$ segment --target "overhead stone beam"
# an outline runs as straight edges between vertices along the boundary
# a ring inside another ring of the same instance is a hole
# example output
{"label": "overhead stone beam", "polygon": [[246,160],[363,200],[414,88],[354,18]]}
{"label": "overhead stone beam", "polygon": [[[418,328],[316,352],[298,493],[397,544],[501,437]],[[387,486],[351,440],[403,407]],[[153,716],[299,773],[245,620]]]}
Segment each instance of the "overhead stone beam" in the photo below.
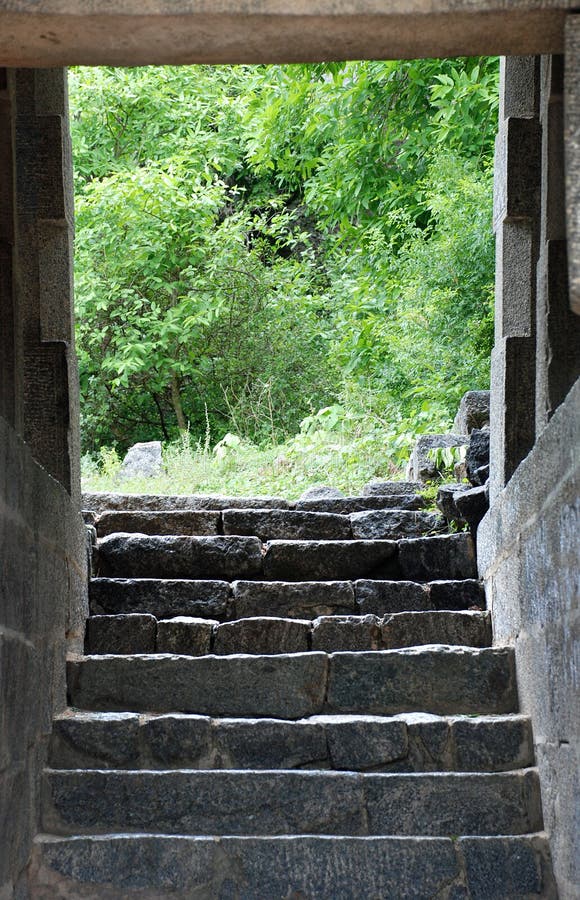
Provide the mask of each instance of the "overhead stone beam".
{"label": "overhead stone beam", "polygon": [[563,52],[564,42],[565,13],[580,8],[579,0],[0,0],[0,67],[155,64],[284,62],[368,58],[407,58],[480,54],[527,55]]}

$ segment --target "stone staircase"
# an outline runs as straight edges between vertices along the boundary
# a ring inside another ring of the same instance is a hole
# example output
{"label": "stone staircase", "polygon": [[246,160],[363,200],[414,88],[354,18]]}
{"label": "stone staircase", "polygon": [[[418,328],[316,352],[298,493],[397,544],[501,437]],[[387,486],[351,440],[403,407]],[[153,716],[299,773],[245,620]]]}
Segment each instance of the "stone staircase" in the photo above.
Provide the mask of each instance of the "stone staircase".
{"label": "stone staircase", "polygon": [[95,528],[86,657],[68,660],[69,709],[55,721],[43,791],[42,834],[37,836],[32,897],[41,898],[207,898],[257,900],[436,898],[440,900],[555,897],[547,842],[542,832],[541,802],[529,719],[519,714],[513,652],[491,646],[491,628],[469,534],[445,534],[445,520],[425,510],[414,484],[392,484],[376,496],[306,500],[89,496],[87,519]]}

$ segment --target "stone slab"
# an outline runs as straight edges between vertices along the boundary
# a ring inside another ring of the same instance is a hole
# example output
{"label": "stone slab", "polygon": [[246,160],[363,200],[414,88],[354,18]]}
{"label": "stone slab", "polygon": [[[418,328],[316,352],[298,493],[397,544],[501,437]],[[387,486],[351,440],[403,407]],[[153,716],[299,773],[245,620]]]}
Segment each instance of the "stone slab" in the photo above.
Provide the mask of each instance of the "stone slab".
{"label": "stone slab", "polygon": [[420,611],[433,609],[428,585],[407,581],[369,580],[356,580],[354,585],[357,607],[362,614],[374,614],[378,616],[410,610]]}
{"label": "stone slab", "polygon": [[[472,837],[459,839],[424,837],[349,837],[339,836],[233,837],[211,838],[146,835],[106,835],[71,838],[38,838],[32,867],[34,896],[39,900],[90,898],[102,900],[119,900],[120,892],[138,891],[140,900],[191,900],[192,896],[221,897],[236,889],[240,900],[254,900],[258,897],[327,897],[336,900],[352,900],[353,896],[415,900],[432,900],[433,896],[461,898],[467,889],[474,900],[557,900],[551,870],[546,836]],[[401,885],[411,885],[412,894]]]}
{"label": "stone slab", "polygon": [[202,656],[211,652],[214,629],[219,625],[217,621],[199,618],[182,616],[164,620],[160,620],[157,625],[156,653],[182,654],[194,656]]}
{"label": "stone slab", "polygon": [[380,643],[384,649],[390,649],[431,644],[459,645],[482,648],[492,646],[491,619],[490,613],[438,611],[436,612],[403,612],[385,616],[382,622]]}
{"label": "stone slab", "polygon": [[312,582],[306,581],[297,583],[274,581],[269,582],[255,581],[235,581],[232,585],[235,609],[237,617],[264,615],[279,615],[303,618],[315,618],[320,615],[347,614],[355,611],[354,585],[347,581]]}
{"label": "stone slab", "polygon": [[436,610],[486,609],[485,591],[482,583],[475,579],[453,580],[442,580],[430,581],[428,586],[432,605]]}
{"label": "stone slab", "polygon": [[402,510],[389,510],[387,511],[368,511],[351,514],[350,519],[353,538],[370,540],[385,539],[396,539],[406,537],[417,537],[446,531],[446,524],[444,519],[436,513]]}
{"label": "stone slab", "polygon": [[352,537],[351,526],[348,517],[321,512],[310,512],[291,510],[225,510],[222,514],[224,535],[246,535],[257,536],[264,542],[277,539],[288,540],[296,539],[307,540],[344,540]]}
{"label": "stone slab", "polygon": [[325,711],[340,713],[366,713],[384,715],[413,711],[422,711],[440,714],[493,714],[517,711],[517,692],[513,651],[507,648],[476,649],[463,647],[436,647],[431,646],[403,650],[362,653],[335,653],[330,656],[329,683]]}
{"label": "stone slab", "polygon": [[96,519],[97,536],[101,537],[116,532],[134,532],[151,535],[216,535],[220,533],[220,516],[219,512],[200,510],[178,510],[159,512],[150,510],[142,511],[119,511],[102,512]]}
{"label": "stone slab", "polygon": [[363,495],[368,497],[377,496],[385,497],[389,496],[410,495],[417,495],[424,489],[424,485],[418,481],[393,481],[374,479],[363,486]]}
{"label": "stone slab", "polygon": [[[401,880],[413,884],[412,900],[432,900],[434,892],[443,892],[456,878],[459,882],[461,870],[453,842],[446,838],[418,838],[319,836],[255,837],[199,837],[144,835],[108,835],[71,838],[43,838],[38,840],[34,865],[34,896],[39,900],[89,898],[93,900],[119,900],[120,892],[138,892],[139,900],[189,900],[197,894],[201,897],[226,897],[234,890],[241,900],[272,897],[313,897],[353,900],[353,896],[387,898],[400,896]],[[511,838],[516,854],[519,839]]]}
{"label": "stone slab", "polygon": [[232,603],[230,584],[224,581],[200,580],[125,579],[93,578],[90,584],[90,597],[91,609],[94,614],[102,613],[113,614],[140,612],[148,612],[160,619],[183,615],[216,619],[228,618]]}
{"label": "stone slab", "polygon": [[163,512],[201,510],[219,511],[232,508],[253,509],[263,509],[267,508],[286,509],[293,507],[293,503],[283,498],[263,497],[228,497],[213,495],[170,495],[148,494],[130,494],[103,492],[85,492],[82,496],[82,508],[100,513],[111,511],[148,511]]}
{"label": "stone slab", "polygon": [[157,621],[154,616],[145,614],[91,616],[87,621],[86,642],[87,652],[94,654],[127,654],[154,653],[156,648],[156,637]]}
{"label": "stone slab", "polygon": [[542,824],[539,783],[536,770],[526,772],[490,774],[486,773],[442,773],[397,775],[383,774],[365,775],[366,806],[369,819],[369,834],[381,833],[386,825],[400,835],[419,834],[430,835],[470,835],[523,834],[541,830]]}
{"label": "stone slab", "polygon": [[350,773],[286,771],[153,771],[134,772],[58,770],[45,773],[43,828],[53,833],[84,833],[142,831],[153,833],[213,835],[218,834],[366,834],[363,787],[360,775]]}
{"label": "stone slab", "polygon": [[310,648],[310,621],[273,617],[249,617],[218,625],[215,630],[213,646],[213,652],[218,655],[241,653],[246,654],[271,654],[307,652]]}
{"label": "stone slab", "polygon": [[231,580],[260,574],[262,567],[262,542],[256,537],[220,536],[216,537],[150,536],[135,534],[114,534],[101,539],[98,544],[97,565],[97,574],[102,577],[163,578],[207,579],[212,578]]}
{"label": "stone slab", "polygon": [[314,714],[322,710],[327,679],[328,658],[322,652],[274,656],[218,656],[196,657],[162,655],[128,657],[96,656],[68,662],[68,679],[71,702],[75,707],[98,710],[189,712],[207,715],[253,717],[267,716],[292,719]]}
{"label": "stone slab", "polygon": [[477,570],[474,545],[470,534],[456,534],[403,540],[399,542],[399,566],[402,577],[411,581],[426,582],[442,579],[457,580],[477,578]]}
{"label": "stone slab", "polygon": [[312,649],[331,653],[337,651],[377,650],[382,649],[382,636],[381,623],[377,616],[372,615],[358,616],[334,616],[316,618],[312,624],[312,633],[311,637]]}
{"label": "stone slab", "polygon": [[264,577],[268,580],[281,580],[290,581],[313,580],[329,581],[370,577],[387,577],[396,567],[397,543],[390,541],[353,541],[296,541],[292,542],[280,541],[272,541],[267,545],[263,566]]}
{"label": "stone slab", "polygon": [[272,719],[227,719],[212,721],[213,749],[216,768],[252,769],[257,768],[272,769],[329,768],[327,737],[325,727],[312,719],[290,722]]}
{"label": "stone slab", "polygon": [[48,770],[43,777],[43,827],[54,834],[140,831],[152,833],[214,835],[256,834],[271,835],[304,834],[376,835],[384,833],[386,824],[397,835],[431,835],[435,836],[521,834],[542,829],[538,772],[500,773],[359,774],[342,772],[294,771],[116,771]]}
{"label": "stone slab", "polygon": [[421,510],[426,504],[425,500],[420,494],[409,493],[405,494],[356,496],[343,499],[337,499],[331,498],[327,499],[296,501],[296,510],[332,513],[346,515],[367,510],[397,509],[412,510]]}

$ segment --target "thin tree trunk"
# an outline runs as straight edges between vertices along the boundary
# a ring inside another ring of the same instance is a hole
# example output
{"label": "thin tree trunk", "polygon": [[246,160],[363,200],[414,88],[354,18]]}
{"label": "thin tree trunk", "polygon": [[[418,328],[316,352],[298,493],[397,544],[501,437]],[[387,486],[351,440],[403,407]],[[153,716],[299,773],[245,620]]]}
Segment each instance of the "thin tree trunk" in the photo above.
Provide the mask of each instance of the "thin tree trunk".
{"label": "thin tree trunk", "polygon": [[165,440],[169,441],[170,437],[166,426],[165,419],[163,411],[158,395],[154,392],[151,393],[152,397],[158,410],[161,426]]}
{"label": "thin tree trunk", "polygon": [[179,430],[183,433],[187,431],[187,422],[185,418],[181,401],[179,381],[177,375],[173,372],[171,380],[171,400],[176,417]]}

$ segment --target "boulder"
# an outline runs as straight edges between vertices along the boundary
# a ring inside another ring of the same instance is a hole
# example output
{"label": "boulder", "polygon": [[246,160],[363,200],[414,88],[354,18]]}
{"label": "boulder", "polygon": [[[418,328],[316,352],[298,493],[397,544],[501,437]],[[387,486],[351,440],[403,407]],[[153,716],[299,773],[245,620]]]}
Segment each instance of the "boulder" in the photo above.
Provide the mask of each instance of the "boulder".
{"label": "boulder", "polygon": [[124,480],[132,478],[152,478],[157,477],[162,474],[163,469],[162,452],[162,446],[160,441],[138,443],[130,447],[126,454],[122,464],[119,477]]}
{"label": "boulder", "polygon": [[470,434],[475,429],[480,429],[485,426],[489,426],[490,418],[490,391],[468,391],[463,396],[460,402],[459,408],[455,418],[453,428],[455,433],[464,434]]}
{"label": "boulder", "polygon": [[432,450],[458,448],[468,445],[468,437],[460,434],[425,434],[418,437],[407,468],[407,477],[424,482],[436,478],[441,474],[434,459],[429,455]]}
{"label": "boulder", "polygon": [[468,448],[466,458],[467,475],[469,480],[474,486],[478,486],[484,483],[481,479],[489,473],[490,449],[490,434],[489,429],[474,429],[471,434]]}

